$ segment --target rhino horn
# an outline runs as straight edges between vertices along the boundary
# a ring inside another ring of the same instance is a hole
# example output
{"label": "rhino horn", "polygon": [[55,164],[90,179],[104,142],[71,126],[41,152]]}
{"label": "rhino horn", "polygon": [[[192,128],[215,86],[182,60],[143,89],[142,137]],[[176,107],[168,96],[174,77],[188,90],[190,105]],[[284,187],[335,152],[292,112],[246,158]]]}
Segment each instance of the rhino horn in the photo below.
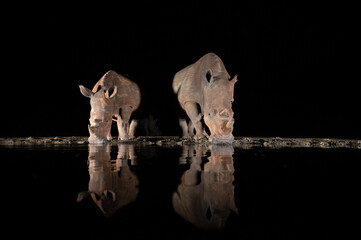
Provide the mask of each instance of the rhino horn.
{"label": "rhino horn", "polygon": [[88,124],[88,129],[91,134],[94,134],[95,132],[95,131],[94,127],[93,127]]}
{"label": "rhino horn", "polygon": [[219,111],[219,116],[226,118],[228,118],[230,116],[229,111],[226,107],[225,109],[223,109],[220,113]]}
{"label": "rhino horn", "polygon": [[231,119],[227,122],[226,127],[229,128],[233,127],[234,123],[234,119],[233,118]]}

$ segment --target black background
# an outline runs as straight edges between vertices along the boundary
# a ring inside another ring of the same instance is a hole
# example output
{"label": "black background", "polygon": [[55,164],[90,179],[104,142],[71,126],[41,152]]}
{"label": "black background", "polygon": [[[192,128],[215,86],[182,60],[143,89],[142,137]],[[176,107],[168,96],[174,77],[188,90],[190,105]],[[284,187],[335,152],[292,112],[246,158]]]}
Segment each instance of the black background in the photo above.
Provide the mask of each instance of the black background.
{"label": "black background", "polygon": [[[3,109],[0,137],[14,136],[55,136],[88,135],[87,127],[90,109],[89,100],[80,94],[78,84],[92,88],[105,72],[111,69],[128,76],[139,85],[142,93],[141,107],[133,114],[133,118],[141,119],[151,114],[158,119],[158,125],[164,135],[181,135],[178,118],[182,113],[172,88],[172,80],[175,73],[195,61],[208,52],[214,52],[221,58],[231,76],[239,75],[235,88],[235,100],[233,106],[235,117],[234,136],[338,137],[343,138],[361,138],[360,98],[358,94],[357,77],[352,74],[354,50],[350,45],[346,26],[350,25],[345,18],[348,9],[335,3],[317,1],[307,2],[303,1],[293,2],[248,1],[205,3],[194,1],[188,3],[171,1],[162,3],[133,1],[134,2],[114,5],[84,5],[80,7],[56,5],[36,5],[8,7],[9,14],[3,21],[3,56],[5,60],[2,82],[1,100]],[[117,135],[114,124],[113,136]]]}

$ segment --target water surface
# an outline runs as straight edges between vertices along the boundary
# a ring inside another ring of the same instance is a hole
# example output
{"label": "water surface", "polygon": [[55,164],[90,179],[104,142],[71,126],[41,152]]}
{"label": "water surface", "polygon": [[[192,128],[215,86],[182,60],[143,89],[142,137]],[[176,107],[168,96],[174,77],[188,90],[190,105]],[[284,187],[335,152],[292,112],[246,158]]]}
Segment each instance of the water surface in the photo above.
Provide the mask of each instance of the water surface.
{"label": "water surface", "polygon": [[260,148],[244,149],[238,147],[193,145],[159,146],[155,144],[114,144],[98,146],[84,144],[61,146],[0,146],[0,155],[3,165],[2,169],[5,188],[2,197],[5,201],[4,207],[6,220],[5,228],[12,236],[46,239],[69,237],[79,237],[83,239],[187,239],[192,238],[217,239],[328,239],[339,229],[339,225],[349,214],[344,211],[347,204],[349,172],[361,158],[361,151],[356,149],[285,148],[277,149]]}

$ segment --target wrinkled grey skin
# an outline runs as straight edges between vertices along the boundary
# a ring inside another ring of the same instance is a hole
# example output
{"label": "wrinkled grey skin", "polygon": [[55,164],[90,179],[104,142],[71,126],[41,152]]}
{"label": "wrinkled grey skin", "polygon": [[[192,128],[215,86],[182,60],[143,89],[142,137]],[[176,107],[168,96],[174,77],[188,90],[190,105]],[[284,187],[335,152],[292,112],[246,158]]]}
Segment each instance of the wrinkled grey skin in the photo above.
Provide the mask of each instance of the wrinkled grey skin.
{"label": "wrinkled grey skin", "polygon": [[89,181],[88,190],[80,192],[76,201],[80,202],[86,197],[90,195],[94,202],[96,204],[106,217],[110,217],[119,209],[136,200],[139,191],[138,186],[139,182],[138,177],[129,169],[128,160],[131,159],[131,164],[135,163],[134,149],[133,145],[118,144],[118,154],[116,160],[111,160],[111,144],[103,145],[89,144],[89,155],[88,159]]}
{"label": "wrinkled grey skin", "polygon": [[[140,96],[140,91],[136,83],[130,80],[124,76],[116,73],[115,71],[110,70],[98,81],[91,91],[87,88],[81,85],[80,86],[80,92],[85,96],[90,98],[91,111],[89,120],[90,124],[88,127],[90,136],[89,139],[89,143],[101,143],[112,139],[111,132],[112,120],[117,121],[118,132],[119,134],[118,139],[122,140],[126,140],[134,137],[135,128],[137,123],[134,119],[129,126],[129,122],[132,112],[136,110],[139,106],[141,97]],[[112,119],[114,115],[116,119]]]}
{"label": "wrinkled grey skin", "polygon": [[[195,63],[188,66],[175,74],[173,81],[173,90],[178,96],[178,101],[189,117],[191,122],[188,124],[183,120],[179,121],[183,131],[183,137],[186,138],[192,137],[194,128],[196,132],[195,139],[200,139],[206,136],[209,141],[216,144],[221,143],[231,144],[234,139],[232,132],[234,122],[232,106],[234,91],[234,85],[237,80],[237,74],[231,81],[229,75],[225,68],[221,59],[215,53],[208,53],[201,58]],[[211,134],[209,137],[205,130],[201,121],[202,117]]]}
{"label": "wrinkled grey skin", "polygon": [[202,157],[206,155],[202,145],[183,145],[183,153],[180,162],[187,163],[183,161],[187,154],[190,164],[190,168],[184,172],[181,178],[181,182],[172,198],[172,203],[175,210],[179,215],[200,229],[215,230],[219,230],[223,228],[231,212],[232,211],[238,214],[238,210],[235,204],[234,195],[234,187],[233,183],[234,179],[233,152],[233,147],[230,145],[210,145],[211,155],[208,162],[204,164],[203,171],[202,168],[203,162]]}

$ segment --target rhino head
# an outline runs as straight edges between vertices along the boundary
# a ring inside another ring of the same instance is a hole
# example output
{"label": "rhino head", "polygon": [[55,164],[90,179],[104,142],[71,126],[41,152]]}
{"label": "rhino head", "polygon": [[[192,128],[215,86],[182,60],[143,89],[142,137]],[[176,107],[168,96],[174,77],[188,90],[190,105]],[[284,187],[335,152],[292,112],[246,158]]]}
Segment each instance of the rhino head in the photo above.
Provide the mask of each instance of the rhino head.
{"label": "rhino head", "polygon": [[109,90],[103,90],[102,88],[96,92],[93,92],[84,86],[80,85],[80,92],[86,97],[90,98],[90,103],[91,107],[90,116],[88,128],[90,136],[88,139],[89,143],[104,143],[107,139],[111,140],[110,130],[111,130],[113,111],[113,100],[117,92],[117,87],[115,86],[111,95],[110,94]]}
{"label": "rhino head", "polygon": [[233,130],[233,126],[234,122],[232,106],[234,91],[234,86],[237,79],[237,75],[231,80],[229,80],[229,75],[223,72],[213,72],[209,69],[206,73],[204,79],[205,82],[203,91],[204,95],[204,121],[209,129],[211,134],[208,140],[215,144],[222,143],[230,144],[234,141]]}

